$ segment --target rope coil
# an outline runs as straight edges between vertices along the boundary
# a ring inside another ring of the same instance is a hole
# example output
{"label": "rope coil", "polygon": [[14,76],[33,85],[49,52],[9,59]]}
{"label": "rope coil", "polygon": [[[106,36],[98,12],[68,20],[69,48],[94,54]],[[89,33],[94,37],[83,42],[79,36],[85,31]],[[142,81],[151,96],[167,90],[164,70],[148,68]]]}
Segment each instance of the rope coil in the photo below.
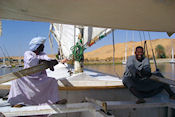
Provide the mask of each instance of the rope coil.
{"label": "rope coil", "polygon": [[82,42],[81,39],[79,43],[78,41],[75,45],[71,47],[72,53],[70,56],[71,57],[75,58],[74,59],[74,60],[79,61],[79,62],[83,60],[84,58],[83,54],[85,49],[83,45],[82,46]]}

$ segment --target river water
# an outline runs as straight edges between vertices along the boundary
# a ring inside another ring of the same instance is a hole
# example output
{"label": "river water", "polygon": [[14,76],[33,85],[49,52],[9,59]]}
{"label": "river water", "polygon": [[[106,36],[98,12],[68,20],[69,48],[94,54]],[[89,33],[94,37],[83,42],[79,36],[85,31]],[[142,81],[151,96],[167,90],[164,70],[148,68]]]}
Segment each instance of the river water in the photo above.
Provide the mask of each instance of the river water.
{"label": "river water", "polygon": [[[110,64],[106,65],[86,65],[85,68],[98,71],[101,72],[114,75],[120,75],[118,76],[122,77],[125,70],[125,67],[127,66],[120,64],[118,64],[114,66],[113,64]],[[175,80],[175,64],[165,63],[160,63],[159,62],[158,67],[161,72],[165,77],[170,79]],[[153,64],[151,64],[151,68],[152,72],[155,71],[155,65]]]}
{"label": "river water", "polygon": [[[107,64],[109,65],[86,65],[85,68],[101,72],[113,75],[119,75],[121,78],[123,74],[125,69],[125,65],[119,64],[118,64],[114,66],[111,64]],[[175,64],[165,63],[160,63],[159,62],[158,67],[161,72],[165,77],[170,79],[175,80]],[[15,67],[17,68],[0,68],[0,75],[2,75],[12,72],[17,71],[23,68]],[[155,71],[155,68],[154,64],[151,64],[151,67],[152,71]]]}
{"label": "river water", "polygon": [[0,68],[0,76],[5,74],[17,71],[23,69],[23,67],[16,67],[14,68]]}

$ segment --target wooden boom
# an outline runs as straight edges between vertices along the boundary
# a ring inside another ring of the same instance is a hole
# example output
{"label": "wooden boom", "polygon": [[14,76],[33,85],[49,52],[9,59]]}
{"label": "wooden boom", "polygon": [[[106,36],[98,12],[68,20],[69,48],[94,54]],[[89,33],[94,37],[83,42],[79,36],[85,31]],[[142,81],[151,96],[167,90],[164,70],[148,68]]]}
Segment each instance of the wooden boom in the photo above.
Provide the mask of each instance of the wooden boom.
{"label": "wooden boom", "polygon": [[29,75],[42,71],[50,67],[48,65],[46,62],[44,62],[40,64],[32,67],[21,70],[7,74],[0,76],[0,84],[3,83],[16,79]]}
{"label": "wooden boom", "polygon": [[175,81],[173,80],[171,80],[167,78],[163,78],[159,76],[153,75],[149,78],[152,80],[153,80],[167,84],[171,85],[175,85]]}

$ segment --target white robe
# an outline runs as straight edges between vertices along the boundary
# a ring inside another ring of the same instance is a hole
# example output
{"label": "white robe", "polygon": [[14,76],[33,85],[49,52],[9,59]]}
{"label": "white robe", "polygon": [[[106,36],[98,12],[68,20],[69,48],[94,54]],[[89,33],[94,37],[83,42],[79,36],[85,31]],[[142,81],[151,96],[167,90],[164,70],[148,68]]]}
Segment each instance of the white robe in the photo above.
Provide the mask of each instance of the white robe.
{"label": "white robe", "polygon": [[[12,83],[8,99],[8,102],[12,105],[20,104],[29,105],[36,105],[48,103],[51,104],[56,102],[59,100],[58,95],[58,85],[56,79],[52,78],[47,76],[45,69],[44,71],[36,73],[32,75],[28,76],[12,81]],[[24,54],[24,69],[27,68],[37,65],[38,65],[40,59],[45,60],[52,60],[44,53],[39,54],[41,55],[37,55],[33,52],[31,51],[26,51]]]}

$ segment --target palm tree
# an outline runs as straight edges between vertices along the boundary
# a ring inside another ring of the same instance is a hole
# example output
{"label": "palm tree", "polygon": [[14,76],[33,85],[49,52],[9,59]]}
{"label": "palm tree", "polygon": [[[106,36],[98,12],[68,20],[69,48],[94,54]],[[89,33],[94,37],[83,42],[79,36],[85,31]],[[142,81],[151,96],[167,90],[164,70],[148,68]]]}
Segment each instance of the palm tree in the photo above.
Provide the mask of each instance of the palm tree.
{"label": "palm tree", "polygon": [[155,50],[157,54],[157,58],[166,58],[165,50],[163,46],[159,44],[159,45],[156,46]]}

